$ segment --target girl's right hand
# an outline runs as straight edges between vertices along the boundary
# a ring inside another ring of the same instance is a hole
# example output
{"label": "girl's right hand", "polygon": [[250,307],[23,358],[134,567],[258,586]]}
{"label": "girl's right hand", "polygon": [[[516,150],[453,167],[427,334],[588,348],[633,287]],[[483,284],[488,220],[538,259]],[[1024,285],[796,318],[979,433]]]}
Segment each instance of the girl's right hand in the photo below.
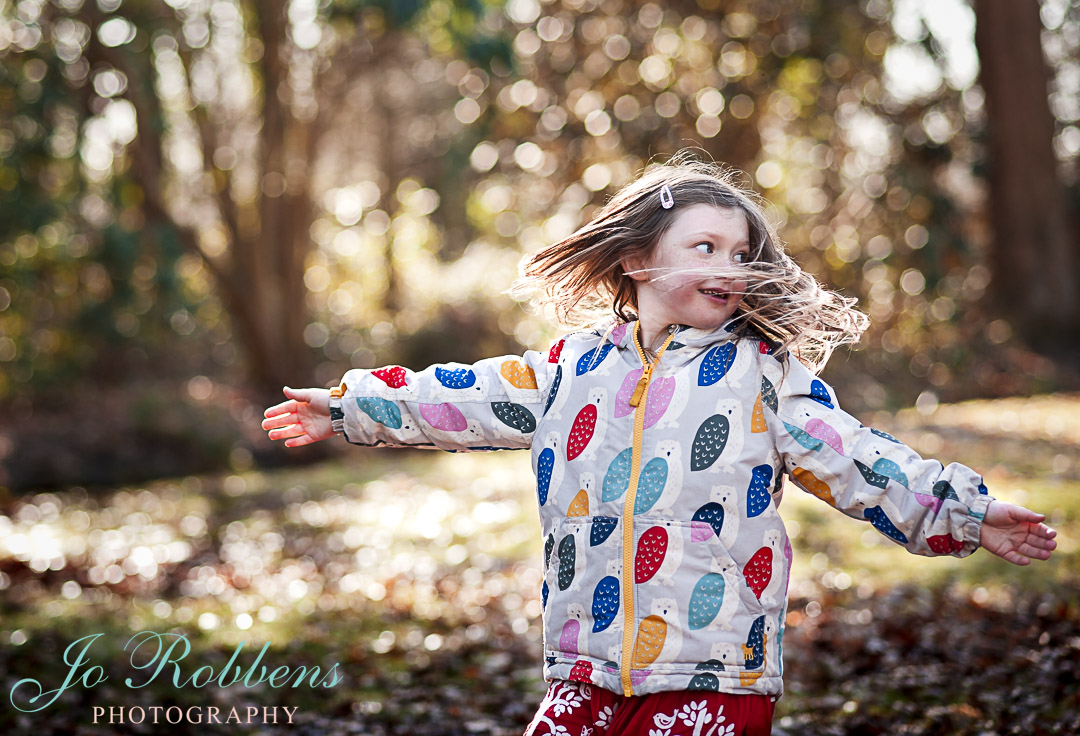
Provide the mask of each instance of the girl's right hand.
{"label": "girl's right hand", "polygon": [[329,402],[330,393],[328,389],[295,389],[284,386],[283,391],[288,400],[265,410],[262,428],[268,431],[268,435],[271,440],[285,439],[285,447],[299,447],[329,438],[335,435],[330,419]]}

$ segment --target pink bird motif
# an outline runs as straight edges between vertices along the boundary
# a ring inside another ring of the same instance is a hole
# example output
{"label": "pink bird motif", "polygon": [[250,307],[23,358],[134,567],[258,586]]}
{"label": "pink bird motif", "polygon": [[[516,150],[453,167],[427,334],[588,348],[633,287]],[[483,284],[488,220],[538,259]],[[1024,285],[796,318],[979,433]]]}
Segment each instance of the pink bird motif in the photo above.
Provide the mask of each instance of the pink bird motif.
{"label": "pink bird motif", "polygon": [[636,687],[644,682],[651,675],[652,669],[630,669],[630,677],[632,685]]}
{"label": "pink bird motif", "polygon": [[629,323],[621,323],[613,329],[610,336],[613,343],[617,345],[621,345],[626,334]]}
{"label": "pink bird motif", "polygon": [[562,629],[559,644],[559,648],[562,652],[571,653],[578,653],[578,644],[580,629],[580,622],[576,619],[572,618],[567,620]]}
{"label": "pink bird motif", "polygon": [[809,436],[822,441],[827,444],[839,454],[844,455],[843,446],[839,432],[831,426],[820,419],[812,418],[806,423],[805,430]]}
{"label": "pink bird motif", "polygon": [[434,428],[449,431],[461,431],[467,429],[467,420],[459,409],[450,403],[432,404],[419,403],[421,416]]}
{"label": "pink bird motif", "polygon": [[[644,428],[649,428],[662,418],[669,405],[674,394],[676,383],[673,377],[654,377],[650,382],[646,403]],[[634,390],[643,373],[643,368],[638,368],[629,372],[624,379],[616,395],[614,417],[618,418],[633,413],[635,409],[629,403]]]}
{"label": "pink bird motif", "polygon": [[923,506],[929,508],[936,514],[938,513],[943,503],[944,498],[940,498],[933,495],[915,492],[915,496],[918,503]]}

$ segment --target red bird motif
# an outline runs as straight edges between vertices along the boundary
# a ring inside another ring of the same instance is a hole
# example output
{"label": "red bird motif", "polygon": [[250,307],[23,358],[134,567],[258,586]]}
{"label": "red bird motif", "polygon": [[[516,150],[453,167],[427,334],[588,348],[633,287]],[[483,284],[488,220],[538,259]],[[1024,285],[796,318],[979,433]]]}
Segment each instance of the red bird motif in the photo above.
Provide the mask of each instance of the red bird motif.
{"label": "red bird motif", "polygon": [[667,531],[663,526],[654,526],[644,532],[639,540],[635,560],[635,583],[645,583],[654,576],[661,566],[665,558],[669,543]]}
{"label": "red bird motif", "polygon": [[567,461],[573,460],[585,450],[593,436],[596,425],[598,414],[596,404],[589,403],[579,411],[573,423],[567,443]]}
{"label": "red bird motif", "polygon": [[758,599],[770,582],[772,574],[773,552],[769,546],[763,546],[755,553],[744,568],[743,573],[748,585]]}
{"label": "red bird motif", "polygon": [[406,377],[406,370],[400,366],[389,366],[375,370],[370,373],[384,382],[391,388],[402,388],[407,386]]}
{"label": "red bird motif", "polygon": [[559,359],[565,340],[566,339],[560,339],[559,341],[552,345],[549,351],[547,359],[548,363],[557,363]]}

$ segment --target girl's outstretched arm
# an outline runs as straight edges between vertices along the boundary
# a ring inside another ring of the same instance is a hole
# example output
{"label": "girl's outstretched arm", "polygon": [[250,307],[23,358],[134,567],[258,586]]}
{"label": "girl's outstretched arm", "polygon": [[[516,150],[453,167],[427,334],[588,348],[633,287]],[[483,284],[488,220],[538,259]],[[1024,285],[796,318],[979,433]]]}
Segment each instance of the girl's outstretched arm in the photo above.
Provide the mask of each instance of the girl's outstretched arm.
{"label": "girl's outstretched arm", "polygon": [[1031,559],[1047,560],[1057,545],[1054,539],[1057,532],[1043,523],[1045,516],[1023,507],[995,500],[988,505],[981,532],[981,546],[996,555],[1014,564],[1024,566],[1029,564]]}
{"label": "girl's outstretched arm", "polygon": [[288,400],[273,406],[265,410],[262,428],[268,431],[268,435],[271,440],[285,439],[285,447],[299,447],[332,437],[335,433],[332,427],[329,405],[330,390],[317,388],[299,389],[284,387],[283,392]]}

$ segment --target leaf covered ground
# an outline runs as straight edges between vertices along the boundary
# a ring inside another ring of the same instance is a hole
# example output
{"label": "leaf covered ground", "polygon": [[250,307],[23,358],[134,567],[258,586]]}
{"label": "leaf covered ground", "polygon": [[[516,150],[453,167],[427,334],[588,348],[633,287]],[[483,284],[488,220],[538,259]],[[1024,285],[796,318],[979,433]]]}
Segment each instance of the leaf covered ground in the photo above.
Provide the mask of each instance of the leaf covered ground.
{"label": "leaf covered ground", "polygon": [[[347,459],[305,469],[182,478],[121,489],[72,489],[7,500],[0,507],[0,733],[160,733],[163,726],[92,723],[93,706],[137,705],[296,706],[294,732],[316,734],[520,734],[544,692],[540,666],[540,541],[527,453],[457,454],[357,450]],[[1080,530],[1080,396],[1059,396],[942,406],[929,417],[913,412],[865,418],[933,457],[964,462],[982,470],[994,495],[1045,512],[1059,532],[1060,547],[1051,562],[1016,569],[982,551],[967,559],[913,557],[861,524],[790,488],[782,504],[796,554],[785,640],[786,693],[777,710],[777,734],[1080,734],[1080,564],[1075,541]],[[142,630],[185,634],[194,650],[179,666],[186,678],[202,665],[221,671],[241,641],[245,645],[235,661],[246,667],[266,641],[265,663],[340,671],[343,680],[332,688],[180,686],[134,667],[123,645]],[[32,677],[57,688],[67,674],[64,650],[74,639],[102,632],[93,652],[110,679],[94,687],[75,686],[39,713],[19,713],[7,699],[16,681]],[[235,733],[236,725],[168,725],[170,732]],[[245,733],[277,731],[273,726],[251,726]]]}

